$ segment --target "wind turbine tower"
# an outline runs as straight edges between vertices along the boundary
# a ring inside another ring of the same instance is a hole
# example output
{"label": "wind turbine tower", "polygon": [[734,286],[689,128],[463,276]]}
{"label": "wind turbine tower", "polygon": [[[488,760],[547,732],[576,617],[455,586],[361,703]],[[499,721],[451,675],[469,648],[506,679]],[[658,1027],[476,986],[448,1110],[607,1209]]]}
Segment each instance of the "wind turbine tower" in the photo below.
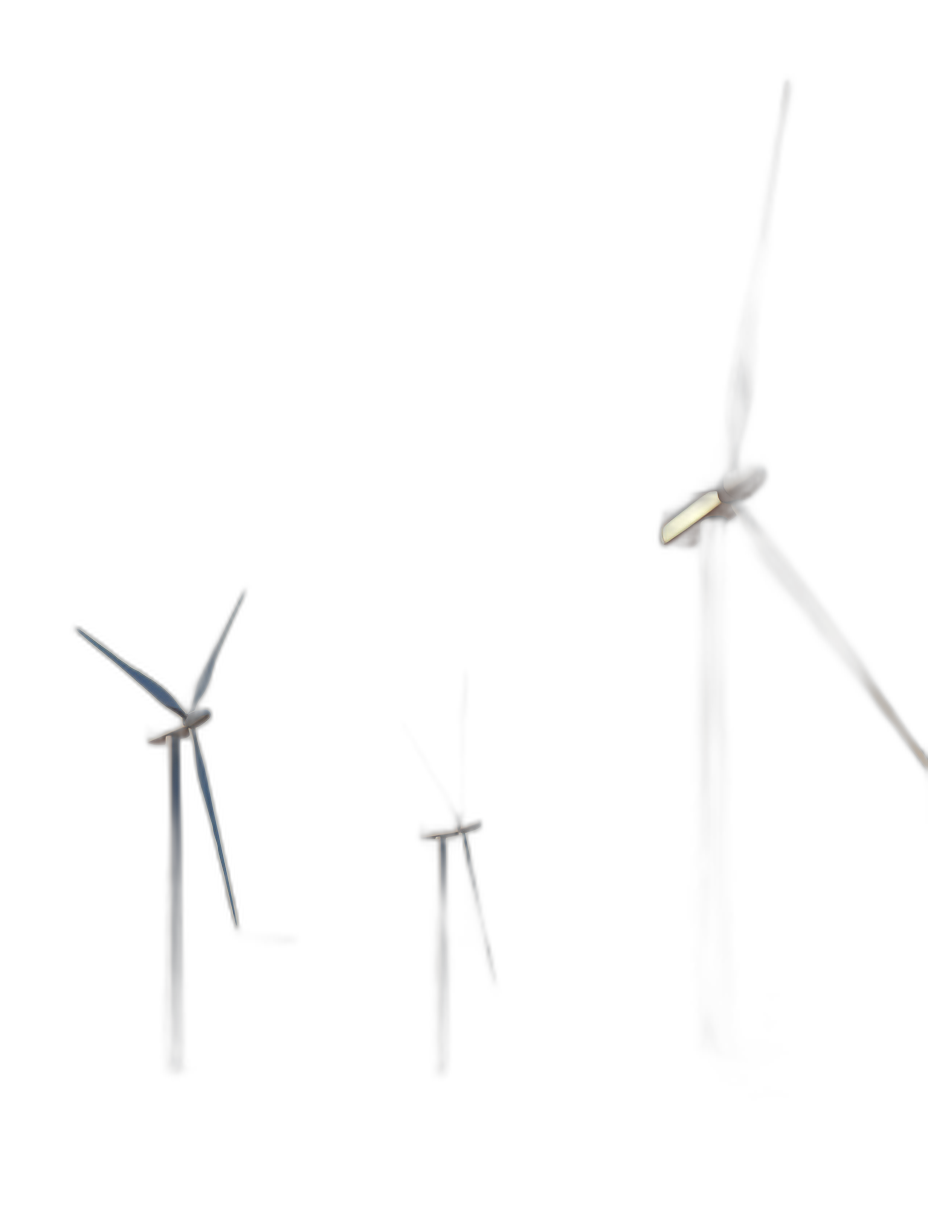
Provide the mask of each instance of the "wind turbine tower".
{"label": "wind turbine tower", "polygon": [[437,842],[439,866],[439,907],[437,961],[437,1053],[439,1073],[447,1071],[449,1056],[449,978],[447,864],[448,843],[461,838],[491,977],[496,979],[494,962],[482,910],[468,835],[481,828],[482,821],[465,822],[465,802],[467,681],[465,677],[462,694],[461,717],[461,779],[460,808],[456,808],[450,796],[408,729],[407,733],[426,770],[450,811],[454,824],[451,828],[426,832],[421,836],[424,841]]}
{"label": "wind turbine tower", "polygon": [[183,941],[180,753],[181,741],[189,737],[192,742],[198,779],[209,819],[233,923],[238,928],[238,915],[207,774],[196,730],[210,719],[211,711],[197,708],[208,687],[218,655],[245,596],[243,592],[198,680],[190,706],[186,711],[171,694],[153,679],[127,663],[81,628],[77,632],[131,677],[165,707],[179,717],[181,724],[149,740],[149,744],[165,744],[168,750],[170,797],[170,817],[169,912],[168,1063],[171,1070],[179,1071],[183,1065]]}

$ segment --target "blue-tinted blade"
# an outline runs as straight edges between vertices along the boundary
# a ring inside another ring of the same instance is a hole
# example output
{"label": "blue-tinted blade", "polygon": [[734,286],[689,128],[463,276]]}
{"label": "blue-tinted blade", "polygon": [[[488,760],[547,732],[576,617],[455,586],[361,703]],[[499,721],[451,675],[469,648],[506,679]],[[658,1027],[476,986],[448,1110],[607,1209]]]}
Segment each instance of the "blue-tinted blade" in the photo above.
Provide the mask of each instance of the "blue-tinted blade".
{"label": "blue-tinted blade", "polygon": [[185,712],[177,701],[169,692],[148,676],[127,664],[111,651],[83,630],[78,627],[77,632],[130,676],[163,705],[183,719],[185,718]]}
{"label": "blue-tinted blade", "polygon": [[468,836],[465,832],[462,836],[478,916],[481,928],[491,976],[495,982],[496,976],[493,958],[485,923],[469,843]]}
{"label": "blue-tinted blade", "polygon": [[780,167],[780,155],[790,94],[790,83],[786,81],[780,101],[780,117],[767,179],[767,194],[764,198],[764,210],[751,273],[741,306],[725,394],[726,448],[726,473],[741,465],[741,453],[754,401],[754,376],[757,369],[757,338],[764,278],[776,190],[776,180]]}
{"label": "blue-tinted blade", "polygon": [[222,842],[216,817],[207,776],[206,768],[204,763],[195,728],[190,733],[193,743],[198,778],[208,813],[227,894],[229,904],[235,926],[238,927],[238,919],[235,901],[223,849]]}
{"label": "blue-tinted blade", "polygon": [[245,592],[243,591],[237,602],[227,623],[210,657],[205,666],[197,684],[190,709],[194,710],[208,687],[217,658],[236,615],[245,597]]}

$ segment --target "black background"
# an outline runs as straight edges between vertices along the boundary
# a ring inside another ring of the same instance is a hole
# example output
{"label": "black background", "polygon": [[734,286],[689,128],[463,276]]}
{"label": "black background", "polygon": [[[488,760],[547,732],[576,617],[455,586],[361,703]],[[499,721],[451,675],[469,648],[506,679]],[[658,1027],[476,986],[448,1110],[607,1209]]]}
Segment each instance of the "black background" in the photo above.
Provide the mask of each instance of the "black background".
{"label": "black background", "polygon": [[[240,590],[249,589],[205,700],[214,717],[201,736],[243,928],[234,936],[188,752],[184,763],[189,1089],[271,1093],[284,1106],[374,1106],[385,1092],[461,1101],[487,1120],[510,1099],[609,1101],[687,1088],[695,1063],[692,981],[698,555],[658,548],[662,518],[721,477],[722,387],[758,222],[784,73],[794,78],[763,309],[757,401],[743,456],[770,469],[754,511],[854,647],[919,744],[925,745],[918,597],[922,582],[914,356],[914,124],[904,86],[870,92],[788,63],[740,80],[622,74],[573,54],[367,74],[348,57],[331,90],[302,70],[253,78],[237,61],[208,85],[182,68],[174,88],[118,108],[111,88],[76,118],[58,116],[44,249],[57,293],[37,313],[46,347],[35,397],[65,400],[34,558],[54,656],[55,742],[44,745],[48,898],[58,1062],[70,1077],[175,1096],[159,1067],[169,786],[164,752],[143,743],[172,719],[73,634],[77,624],[186,701]],[[759,1074],[872,1072],[910,1059],[923,1022],[913,987],[920,916],[915,848],[926,801],[923,770],[733,526],[727,529],[735,946],[740,1056],[721,1066],[751,1086]],[[472,846],[500,983],[490,987],[460,853],[451,850],[452,1076],[433,1078],[435,855],[417,830],[442,818],[442,803],[397,725],[405,721],[454,791],[461,670],[470,672],[467,811],[485,824]]]}

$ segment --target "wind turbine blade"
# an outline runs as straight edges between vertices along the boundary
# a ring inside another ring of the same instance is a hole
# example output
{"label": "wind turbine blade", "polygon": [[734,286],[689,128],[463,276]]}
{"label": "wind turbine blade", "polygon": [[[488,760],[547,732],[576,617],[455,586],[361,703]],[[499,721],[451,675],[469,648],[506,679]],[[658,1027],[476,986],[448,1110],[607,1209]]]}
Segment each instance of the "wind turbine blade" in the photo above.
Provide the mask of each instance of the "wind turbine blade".
{"label": "wind turbine blade", "polygon": [[790,83],[785,81],[782,92],[778,124],[770,168],[761,225],[743,309],[729,382],[727,417],[729,445],[729,469],[734,472],[738,467],[742,441],[753,400],[758,308],[783,139],[790,100]]}
{"label": "wind turbine blade", "polygon": [[185,712],[173,696],[165,689],[155,681],[143,673],[132,667],[79,627],[75,630],[91,644],[123,670],[165,707],[177,714],[182,719],[186,718]]}
{"label": "wind turbine blade", "polygon": [[488,962],[491,975],[494,981],[496,980],[495,967],[481,904],[468,837],[466,833],[462,835],[465,853],[478,916],[483,937]]}
{"label": "wind turbine blade", "polygon": [[212,673],[218,656],[236,615],[247,592],[243,591],[238,600],[226,625],[215,647],[200,676],[190,708],[192,712],[204,694],[210,682]]}
{"label": "wind turbine blade", "polygon": [[460,825],[462,821],[461,817],[452,802],[449,794],[433,769],[409,728],[403,724],[406,734],[427,772],[449,809],[456,824]]}
{"label": "wind turbine blade", "polygon": [[460,772],[461,776],[460,787],[460,814],[462,821],[466,816],[466,756],[467,752],[466,745],[466,737],[468,702],[468,676],[465,672],[463,679],[460,724]]}
{"label": "wind turbine blade", "polygon": [[238,919],[235,901],[223,849],[221,837],[211,795],[205,764],[203,759],[195,729],[191,729],[190,733],[193,743],[198,778],[208,813],[227,894],[229,904],[235,926],[238,927]]}
{"label": "wind turbine blade", "polygon": [[809,588],[748,511],[738,506],[738,516],[749,529],[763,561],[778,580],[793,597],[822,635],[869,694],[876,705],[893,727],[923,768],[928,768],[928,756],[902,721],[862,661]]}

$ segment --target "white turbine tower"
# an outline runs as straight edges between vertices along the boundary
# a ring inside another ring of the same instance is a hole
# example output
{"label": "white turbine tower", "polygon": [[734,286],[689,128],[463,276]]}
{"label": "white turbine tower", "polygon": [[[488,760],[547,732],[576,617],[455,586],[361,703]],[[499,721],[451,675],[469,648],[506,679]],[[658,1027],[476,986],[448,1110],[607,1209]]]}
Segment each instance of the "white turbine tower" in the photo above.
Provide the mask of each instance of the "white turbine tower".
{"label": "white turbine tower", "polygon": [[452,828],[430,831],[422,834],[422,840],[436,842],[438,850],[439,872],[439,906],[437,960],[437,1055],[439,1072],[445,1072],[448,1066],[449,1052],[449,965],[447,915],[447,846],[453,840],[461,838],[490,973],[495,982],[496,976],[492,953],[484,919],[468,835],[481,828],[482,821],[466,822],[466,750],[467,682],[466,677],[463,686],[460,722],[460,807],[456,807],[450,796],[408,729],[407,733],[426,770],[450,811],[454,824]]}

